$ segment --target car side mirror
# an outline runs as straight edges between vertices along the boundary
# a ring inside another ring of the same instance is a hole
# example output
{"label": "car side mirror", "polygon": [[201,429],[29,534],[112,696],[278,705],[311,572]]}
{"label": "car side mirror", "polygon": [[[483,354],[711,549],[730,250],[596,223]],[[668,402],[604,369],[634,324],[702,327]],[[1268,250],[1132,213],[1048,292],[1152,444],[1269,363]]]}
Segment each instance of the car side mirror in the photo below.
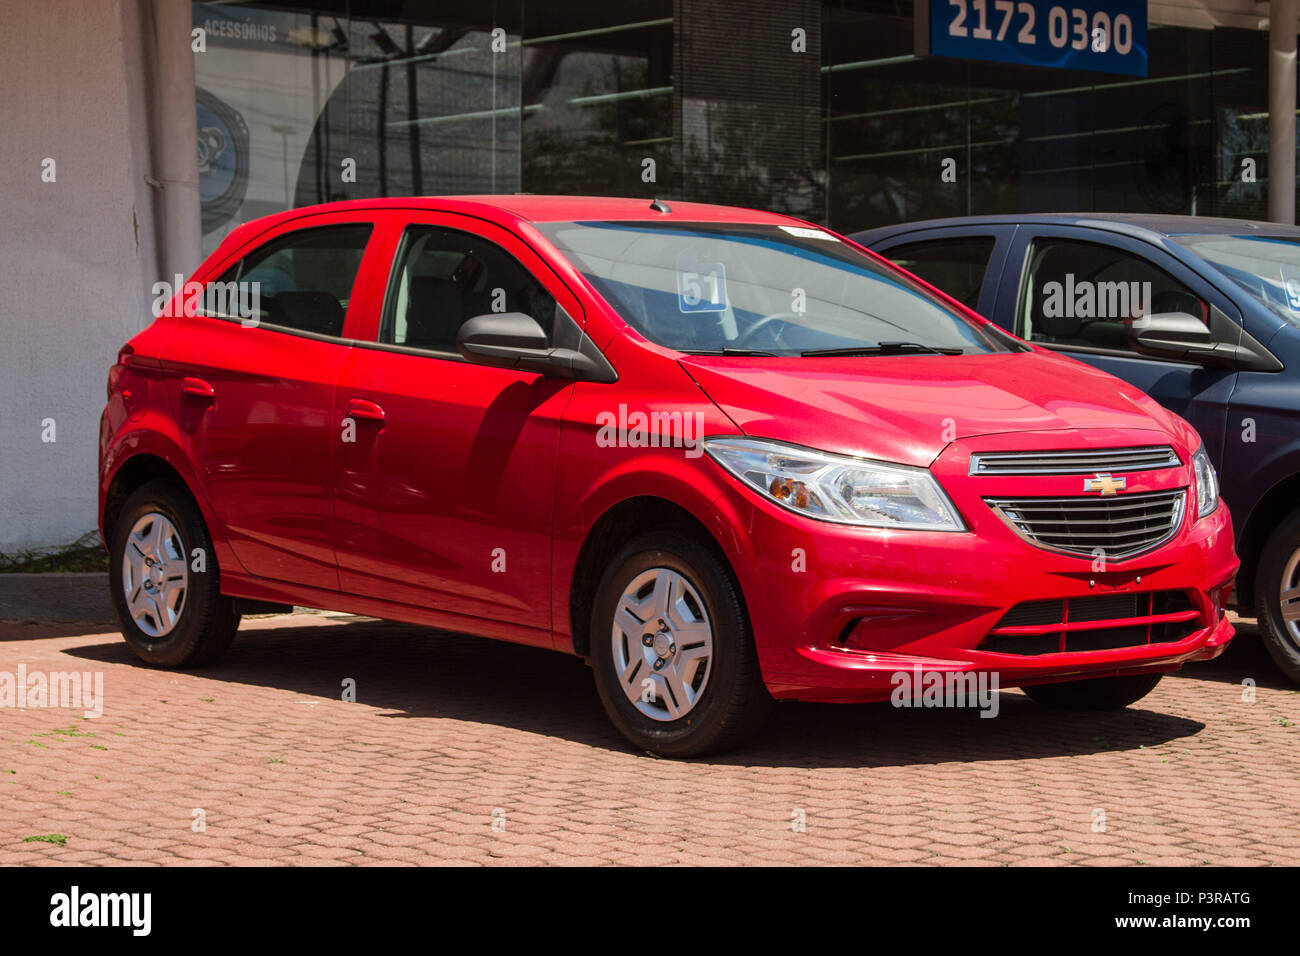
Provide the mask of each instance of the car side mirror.
{"label": "car side mirror", "polygon": [[1189,314],[1180,312],[1151,314],[1134,320],[1130,325],[1128,335],[1130,346],[1138,353],[1155,357],[1182,359],[1194,359],[1214,352],[1216,347],[1215,339],[1210,329],[1203,321]]}
{"label": "car side mirror", "polygon": [[536,372],[553,377],[602,382],[612,381],[612,370],[604,359],[590,354],[594,349],[584,337],[586,348],[576,349],[551,346],[545,332],[537,321],[524,312],[481,314],[464,322],[457,333],[457,350],[466,360],[488,366]]}
{"label": "car side mirror", "polygon": [[486,364],[513,367],[520,356],[526,353],[544,353],[550,348],[545,332],[531,316],[522,312],[484,314],[465,321],[457,332],[457,347],[463,357]]}
{"label": "car side mirror", "polygon": [[1152,314],[1132,321],[1129,330],[1129,345],[1138,353],[1155,357],[1179,359],[1194,362],[1208,368],[1277,372],[1283,369],[1282,363],[1237,323],[1216,306],[1211,305],[1209,326],[1194,316],[1182,312]]}

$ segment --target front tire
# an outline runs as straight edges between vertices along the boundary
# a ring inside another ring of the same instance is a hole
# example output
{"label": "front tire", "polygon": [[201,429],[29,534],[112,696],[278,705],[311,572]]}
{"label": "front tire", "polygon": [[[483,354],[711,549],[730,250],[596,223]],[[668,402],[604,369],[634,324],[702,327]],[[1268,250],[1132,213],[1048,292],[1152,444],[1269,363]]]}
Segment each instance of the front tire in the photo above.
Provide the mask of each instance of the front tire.
{"label": "front tire", "polygon": [[591,656],[597,689],[607,714],[620,732],[638,748],[665,756],[693,757],[732,749],[759,729],[770,708],[771,699],[763,685],[742,596],[720,558],[693,539],[676,532],[655,532],[636,537],[612,560],[596,592],[590,627]]}
{"label": "front tire", "polygon": [[1088,679],[1026,686],[1022,688],[1027,695],[1038,703],[1052,707],[1080,710],[1111,710],[1122,709],[1142,699],[1156,687],[1163,674],[1155,673]]}
{"label": "front tire", "polygon": [[1283,520],[1267,541],[1261,554],[1255,577],[1255,602],[1260,636],[1267,650],[1282,671],[1292,680],[1300,683],[1300,511],[1296,511]]}
{"label": "front tire", "polygon": [[233,600],[220,594],[217,564],[210,537],[194,500],[169,481],[152,481],[140,487],[128,498],[113,529],[110,562],[110,587],[114,609],[124,638],[135,656],[150,666],[169,668],[191,667],[216,662],[229,646],[241,621]]}

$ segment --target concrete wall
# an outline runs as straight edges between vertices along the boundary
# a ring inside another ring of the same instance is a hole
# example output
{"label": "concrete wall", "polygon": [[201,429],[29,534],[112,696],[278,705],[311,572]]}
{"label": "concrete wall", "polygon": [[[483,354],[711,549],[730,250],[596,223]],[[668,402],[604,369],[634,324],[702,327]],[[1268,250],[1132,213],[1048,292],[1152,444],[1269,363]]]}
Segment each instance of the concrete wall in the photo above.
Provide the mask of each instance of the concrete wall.
{"label": "concrete wall", "polygon": [[[10,13],[0,34],[0,553],[67,543],[96,526],[97,423],[104,403],[105,377],[121,344],[151,321],[149,289],[174,254],[160,255],[157,222],[167,215],[162,194],[184,201],[186,183],[150,185],[149,180],[185,179],[174,172],[154,176],[158,121],[151,107],[161,65],[188,67],[191,87],[187,117],[193,130],[192,58],[188,44],[189,4],[181,0],[47,0]],[[162,46],[175,47],[180,22],[183,48],[158,58],[160,23],[169,34]],[[178,142],[192,166],[195,152],[193,133]],[[55,182],[42,182],[42,162],[55,160]],[[46,419],[54,422],[54,442],[43,441]]]}

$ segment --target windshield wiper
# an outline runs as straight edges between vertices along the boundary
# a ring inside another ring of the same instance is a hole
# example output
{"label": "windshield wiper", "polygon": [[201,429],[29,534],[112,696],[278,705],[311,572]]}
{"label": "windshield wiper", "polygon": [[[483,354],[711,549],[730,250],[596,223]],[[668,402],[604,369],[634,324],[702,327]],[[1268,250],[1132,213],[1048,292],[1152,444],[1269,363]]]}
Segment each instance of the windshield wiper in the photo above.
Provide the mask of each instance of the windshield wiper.
{"label": "windshield wiper", "polygon": [[726,347],[721,349],[703,350],[693,350],[689,349],[681,350],[684,354],[707,356],[713,355],[734,356],[756,356],[777,357],[779,353],[758,349]]}
{"label": "windshield wiper", "polygon": [[946,347],[928,346],[921,343],[906,341],[882,341],[870,346],[855,346],[801,351],[801,356],[837,356],[882,355],[908,353],[927,353],[951,355],[963,354],[963,349],[954,347]]}

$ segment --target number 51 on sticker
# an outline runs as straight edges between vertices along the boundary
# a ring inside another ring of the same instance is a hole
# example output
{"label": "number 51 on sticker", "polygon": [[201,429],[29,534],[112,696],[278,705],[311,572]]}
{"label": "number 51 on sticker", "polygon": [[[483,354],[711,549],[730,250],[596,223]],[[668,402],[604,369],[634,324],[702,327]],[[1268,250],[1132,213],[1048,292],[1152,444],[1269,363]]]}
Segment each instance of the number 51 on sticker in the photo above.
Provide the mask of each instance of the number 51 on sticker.
{"label": "number 51 on sticker", "polygon": [[684,262],[679,258],[677,274],[680,311],[684,313],[701,312],[721,312],[727,309],[725,270],[723,263]]}

